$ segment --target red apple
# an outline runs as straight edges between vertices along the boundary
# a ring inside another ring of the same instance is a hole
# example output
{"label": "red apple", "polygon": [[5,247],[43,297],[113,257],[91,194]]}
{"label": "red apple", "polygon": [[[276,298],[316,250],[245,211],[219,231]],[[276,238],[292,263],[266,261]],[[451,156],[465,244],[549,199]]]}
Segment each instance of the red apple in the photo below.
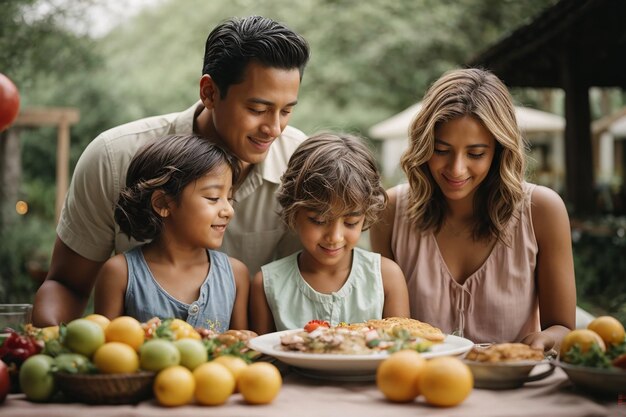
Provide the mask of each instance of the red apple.
{"label": "red apple", "polygon": [[6,398],[11,386],[8,368],[6,364],[0,359],[0,405],[4,402]]}
{"label": "red apple", "polygon": [[20,98],[18,90],[14,83],[7,77],[4,74],[0,73],[0,132],[1,132],[10,126],[18,115],[20,104]]}

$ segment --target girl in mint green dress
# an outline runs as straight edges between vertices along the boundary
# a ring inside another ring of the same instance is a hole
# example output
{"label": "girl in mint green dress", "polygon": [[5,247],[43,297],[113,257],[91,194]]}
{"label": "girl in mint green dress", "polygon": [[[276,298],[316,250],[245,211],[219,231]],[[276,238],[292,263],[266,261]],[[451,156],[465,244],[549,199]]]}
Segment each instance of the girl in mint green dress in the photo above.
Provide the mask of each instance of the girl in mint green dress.
{"label": "girl in mint green dress", "polygon": [[301,144],[292,156],[278,192],[282,220],[299,236],[303,250],[263,266],[253,279],[250,304],[251,329],[260,334],[276,331],[301,328],[311,319],[326,320],[333,326],[342,322],[352,323],[392,316],[409,317],[408,292],[403,274],[396,263],[378,254],[357,247],[362,231],[367,229],[375,222],[387,203],[387,195],[381,184],[374,157],[360,139],[351,135],[323,133],[312,137]]}

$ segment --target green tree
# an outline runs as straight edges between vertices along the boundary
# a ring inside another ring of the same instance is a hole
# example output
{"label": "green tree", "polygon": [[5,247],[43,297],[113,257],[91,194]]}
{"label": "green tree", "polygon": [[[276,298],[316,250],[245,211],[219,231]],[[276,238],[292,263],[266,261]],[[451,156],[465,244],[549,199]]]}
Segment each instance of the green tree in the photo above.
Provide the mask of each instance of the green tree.
{"label": "green tree", "polygon": [[[33,106],[74,106],[82,108],[90,108],[86,104],[94,85],[87,76],[102,60],[93,50],[94,39],[70,31],[66,23],[80,15],[94,2],[90,0],[82,0],[70,2],[24,0],[4,0],[0,17],[0,53],[1,71],[12,79],[19,89],[22,108]],[[12,208],[16,201],[3,198],[1,202],[3,218],[0,224],[1,239],[0,246],[0,302],[28,301],[32,295],[36,283],[29,278],[27,272],[28,262],[40,257],[46,258],[52,249],[55,225],[54,220],[56,131],[52,129],[20,130],[19,137],[23,167],[22,182],[19,186],[19,196],[29,202],[30,210],[25,216],[19,216]],[[85,129],[84,124],[73,131],[74,155],[79,153],[88,142],[75,135]],[[106,96],[106,87],[96,83],[100,91],[91,94],[97,101]],[[5,155],[5,146],[0,146],[0,158],[15,158],[17,155]],[[0,141],[6,142],[8,133],[0,133]],[[4,178],[0,183],[1,188],[5,185]],[[0,189],[0,196],[5,193]]]}
{"label": "green tree", "polygon": [[197,98],[197,83],[201,70],[204,41],[210,29],[221,20],[234,16],[260,14],[283,22],[304,35],[311,45],[312,55],[303,80],[299,104],[292,123],[309,133],[322,129],[335,128],[365,132],[368,127],[419,100],[429,84],[446,70],[460,66],[479,51],[536,14],[556,0],[512,1],[478,0],[377,0],[366,2],[347,0],[304,0],[296,2],[284,0],[240,0],[209,2],[202,0],[165,1],[161,7],[149,11],[113,31],[101,44],[103,55],[107,56],[109,72],[117,74],[118,86],[129,105],[129,118],[183,109]]}

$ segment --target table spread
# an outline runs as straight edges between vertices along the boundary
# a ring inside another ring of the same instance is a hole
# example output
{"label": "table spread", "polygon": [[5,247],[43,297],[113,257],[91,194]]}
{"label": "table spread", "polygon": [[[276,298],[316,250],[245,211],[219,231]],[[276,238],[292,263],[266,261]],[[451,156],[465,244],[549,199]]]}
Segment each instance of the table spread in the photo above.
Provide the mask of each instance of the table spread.
{"label": "table spread", "polygon": [[205,407],[194,405],[172,408],[159,407],[153,399],[134,405],[97,406],[75,403],[38,404],[27,401],[23,394],[10,394],[0,409],[0,416],[5,417],[43,416],[48,417],[119,417],[134,416],[139,417],[178,416],[245,417],[264,416],[270,417],[316,416],[391,416],[395,417],[410,416],[526,416],[576,417],[581,416],[626,416],[626,395],[604,398],[593,397],[575,389],[561,369],[556,369],[553,375],[545,379],[525,384],[522,388],[507,390],[494,390],[474,389],[468,398],[458,406],[450,408],[437,408],[426,405],[422,398],[407,404],[397,404],[386,401],[373,382],[343,382],[319,380],[302,377],[289,368],[283,368],[284,384],[278,397],[270,405],[252,406],[244,403],[240,394],[233,394],[226,404],[214,407]]}

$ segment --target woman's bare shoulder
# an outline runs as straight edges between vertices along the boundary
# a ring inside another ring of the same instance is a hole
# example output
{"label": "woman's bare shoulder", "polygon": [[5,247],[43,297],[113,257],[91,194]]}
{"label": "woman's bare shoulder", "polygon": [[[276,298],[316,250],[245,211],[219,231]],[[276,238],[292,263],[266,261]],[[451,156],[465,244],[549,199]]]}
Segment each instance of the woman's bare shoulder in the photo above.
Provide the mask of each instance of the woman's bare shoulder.
{"label": "woman's bare shoulder", "polygon": [[547,187],[538,185],[534,189],[531,196],[531,207],[533,226],[535,233],[539,239],[542,236],[555,236],[554,232],[569,230],[569,216],[564,201],[557,192]]}

